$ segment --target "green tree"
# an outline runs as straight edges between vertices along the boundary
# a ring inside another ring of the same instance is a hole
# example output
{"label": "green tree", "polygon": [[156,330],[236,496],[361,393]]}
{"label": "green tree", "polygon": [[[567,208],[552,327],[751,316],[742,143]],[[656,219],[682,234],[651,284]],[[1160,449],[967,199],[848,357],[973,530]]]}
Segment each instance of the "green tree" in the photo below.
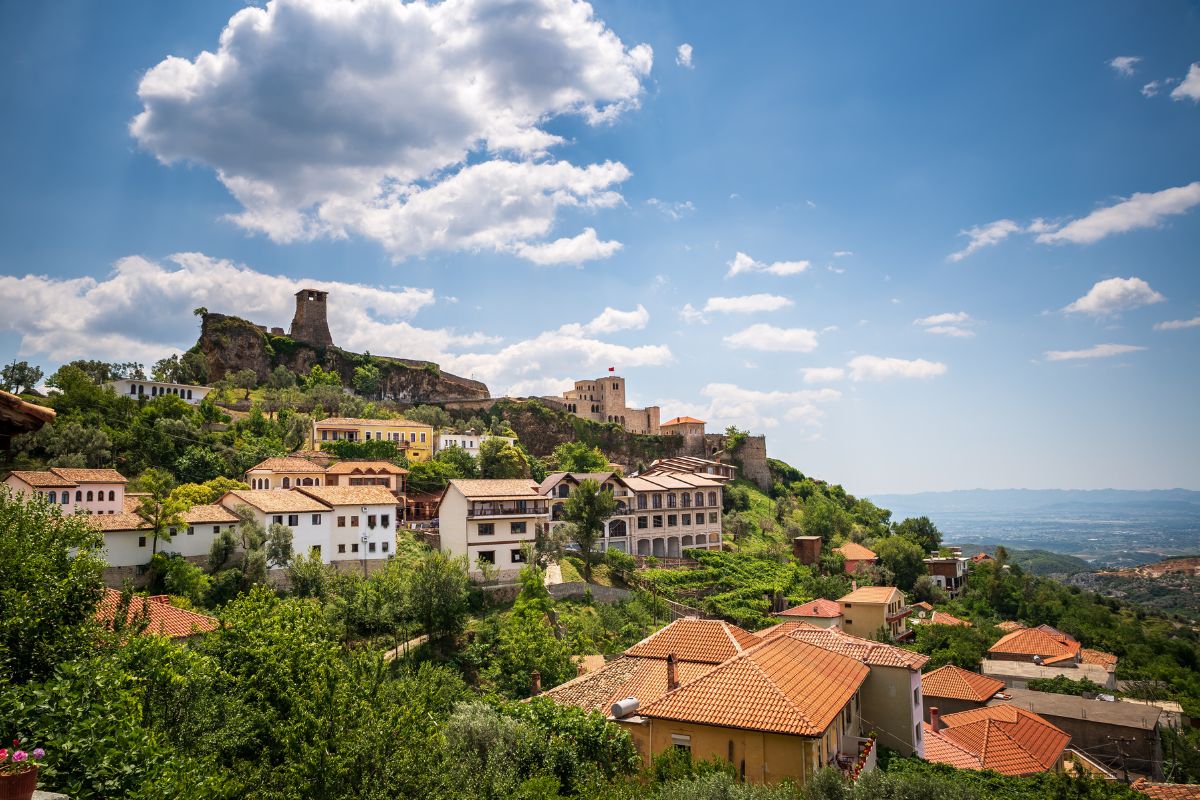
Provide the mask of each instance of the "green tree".
{"label": "green tree", "polygon": [[557,470],[565,472],[599,472],[608,470],[609,460],[598,447],[589,447],[585,443],[573,440],[560,443],[554,449],[552,456],[553,461],[557,464]]}
{"label": "green tree", "polygon": [[258,387],[258,378],[255,371],[247,368],[239,370],[229,377],[230,382],[234,388],[241,389],[244,393],[243,400],[249,400],[251,391]]}
{"label": "green tree", "polygon": [[311,368],[308,374],[303,377],[304,389],[311,390],[319,386],[336,387],[341,387],[342,384],[341,379],[337,372],[324,370],[319,364],[314,364]]}
{"label": "green tree", "polygon": [[429,425],[438,430],[449,428],[453,424],[453,419],[445,409],[438,406],[428,405],[417,405],[403,414],[408,419]]}
{"label": "green tree", "polygon": [[267,382],[268,387],[278,390],[294,388],[297,384],[297,375],[285,366],[281,364],[275,367],[268,377]]}
{"label": "green tree", "polygon": [[480,444],[479,467],[482,477],[496,479],[525,478],[529,477],[529,464],[527,456],[517,447],[503,439],[497,438],[486,438]]}
{"label": "green tree", "polygon": [[150,526],[153,535],[152,556],[157,553],[157,545],[160,538],[170,543],[172,530],[185,525],[180,515],[185,509],[177,499],[172,499],[171,494],[176,486],[174,478],[164,470],[151,468],[140,474],[135,483],[135,488],[145,494],[140,498],[137,510],[138,516]]}
{"label": "green tree", "polygon": [[183,453],[175,462],[175,474],[182,480],[189,483],[202,483],[219,477],[229,469],[227,462],[211,448],[203,445],[191,445],[185,449]]}
{"label": "green tree", "polygon": [[32,391],[43,378],[44,374],[41,368],[30,364],[25,361],[14,361],[0,369],[0,389],[18,394]]}
{"label": "green tree", "polygon": [[580,482],[565,502],[562,517],[565,522],[566,535],[572,543],[577,546],[583,558],[584,580],[590,583],[591,577],[593,550],[598,539],[602,538],[604,527],[607,521],[616,512],[616,501],[610,489],[601,489],[599,482],[588,479]]}
{"label": "green tree", "polygon": [[44,426],[36,432],[21,437],[15,449],[27,452],[43,451],[50,466],[97,468],[111,464],[113,455],[113,441],[102,428],[84,424],[76,419],[59,419],[53,424]]}
{"label": "green tree", "polygon": [[806,535],[822,537],[823,541],[829,542],[836,537],[845,537],[850,533],[853,524],[845,511],[822,495],[813,494],[804,502],[803,528]]}
{"label": "green tree", "polygon": [[382,383],[382,375],[379,369],[373,364],[369,363],[355,368],[353,376],[353,384],[355,389],[359,394],[373,398],[378,397]]}
{"label": "green tree", "polygon": [[938,604],[946,601],[946,594],[933,580],[929,575],[921,575],[914,583],[911,595],[909,599],[914,602],[926,602],[932,604]]}
{"label": "green tree", "polygon": [[87,652],[96,629],[92,618],[103,590],[102,574],[105,567],[102,534],[83,516],[63,516],[59,507],[40,498],[13,493],[6,487],[0,487],[0,677],[0,686],[6,681],[18,683],[47,677],[56,665]]}
{"label": "green tree", "polygon": [[452,558],[441,552],[432,552],[423,556],[413,567],[409,574],[405,593],[410,599],[412,616],[434,643],[443,646],[452,641],[462,629],[468,612],[468,595],[469,581],[465,557]]}
{"label": "green tree", "polygon": [[907,518],[894,526],[894,534],[906,538],[920,546],[925,553],[937,552],[941,545],[941,533],[930,519],[925,516],[914,518]]}
{"label": "green tree", "polygon": [[293,532],[290,527],[276,523],[272,523],[267,530],[264,543],[264,552],[268,566],[275,567],[287,567],[293,557]]}
{"label": "green tree", "polygon": [[899,536],[892,536],[878,541],[874,546],[881,565],[890,571],[894,577],[896,586],[906,592],[910,591],[918,578],[925,573],[924,557],[926,553],[921,547],[910,540]]}
{"label": "green tree", "polygon": [[458,478],[474,478],[479,476],[479,469],[477,460],[466,449],[456,446],[442,448],[432,459],[452,467],[455,474],[450,477]]}

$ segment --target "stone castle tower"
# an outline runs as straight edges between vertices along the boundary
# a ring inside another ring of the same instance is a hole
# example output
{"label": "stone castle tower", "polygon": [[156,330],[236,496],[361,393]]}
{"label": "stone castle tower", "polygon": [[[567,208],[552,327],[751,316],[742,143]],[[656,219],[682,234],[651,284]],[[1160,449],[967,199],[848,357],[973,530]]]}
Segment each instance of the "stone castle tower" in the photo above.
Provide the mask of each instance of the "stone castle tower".
{"label": "stone castle tower", "polygon": [[334,345],[328,326],[326,312],[326,301],[328,292],[311,289],[303,289],[296,293],[296,309],[290,331],[291,338],[319,347],[328,347]]}

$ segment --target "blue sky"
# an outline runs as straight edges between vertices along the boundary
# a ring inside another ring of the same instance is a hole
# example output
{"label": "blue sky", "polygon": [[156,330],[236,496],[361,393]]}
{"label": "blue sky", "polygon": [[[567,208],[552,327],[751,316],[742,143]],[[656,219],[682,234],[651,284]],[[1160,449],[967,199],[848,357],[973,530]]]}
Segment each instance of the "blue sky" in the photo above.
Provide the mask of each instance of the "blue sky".
{"label": "blue sky", "polygon": [[0,9],[0,73],[7,114],[0,132],[0,358],[23,357],[49,368],[76,357],[152,361],[193,343],[196,304],[286,327],[291,293],[301,283],[329,284],[334,340],[350,348],[426,359],[487,381],[494,393],[547,394],[616,366],[636,402],[766,433],[771,454],[859,493],[967,488],[1200,488],[1200,277],[1200,65],[1200,9],[1188,3],[695,4],[461,0],[436,6],[291,0],[268,5],[180,2],[5,4]]}

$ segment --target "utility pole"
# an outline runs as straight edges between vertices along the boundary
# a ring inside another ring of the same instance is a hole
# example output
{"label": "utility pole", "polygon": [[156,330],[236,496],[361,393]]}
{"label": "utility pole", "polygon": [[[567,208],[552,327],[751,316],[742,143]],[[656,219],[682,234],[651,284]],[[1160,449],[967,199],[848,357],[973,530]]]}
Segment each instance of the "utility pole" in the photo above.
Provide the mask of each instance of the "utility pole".
{"label": "utility pole", "polygon": [[1111,741],[1116,743],[1116,748],[1124,783],[1130,784],[1127,766],[1127,754],[1123,745],[1132,744],[1136,741],[1131,737],[1127,737],[1105,736],[1106,740]]}

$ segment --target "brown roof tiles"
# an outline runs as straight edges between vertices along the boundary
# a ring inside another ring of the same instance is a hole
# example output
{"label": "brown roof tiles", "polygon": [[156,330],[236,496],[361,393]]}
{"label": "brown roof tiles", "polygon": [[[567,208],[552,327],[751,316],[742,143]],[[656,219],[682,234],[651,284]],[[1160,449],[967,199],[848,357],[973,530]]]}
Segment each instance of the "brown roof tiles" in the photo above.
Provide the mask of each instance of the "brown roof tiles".
{"label": "brown roof tiles", "polygon": [[922,693],[928,697],[955,699],[983,703],[1005,688],[1005,682],[981,675],[954,665],[945,665],[922,676]]}
{"label": "brown roof tiles", "polygon": [[239,505],[245,504],[267,514],[318,512],[331,511],[329,506],[296,490],[232,490],[222,497],[220,503],[227,508],[235,508]]}
{"label": "brown roof tiles", "polygon": [[[128,611],[130,617],[140,616],[144,611],[148,616],[148,624],[145,633],[161,635],[173,638],[185,637],[214,630],[219,626],[218,620],[212,617],[174,607],[163,598],[149,598],[135,595],[131,599]],[[112,589],[107,589],[96,610],[96,619],[107,626],[111,626],[118,612],[122,592]]]}
{"label": "brown roof tiles", "polygon": [[678,619],[624,651],[626,655],[664,659],[673,653],[679,660],[715,664],[719,664],[761,642],[755,635],[724,621],[689,618]]}
{"label": "brown roof tiles", "polygon": [[127,483],[127,479],[114,469],[102,468],[96,469],[51,467],[50,471],[67,480],[77,483]]}
{"label": "brown roof tiles", "polygon": [[1157,800],[1200,800],[1200,784],[1178,784],[1149,782],[1145,778],[1141,778],[1132,784],[1133,789]]}
{"label": "brown roof tiles", "polygon": [[[941,729],[935,733],[927,726],[926,758],[932,761],[930,742],[939,737],[948,740],[950,744],[977,757],[980,769],[989,769],[1008,775],[1024,775],[1053,770],[1070,739],[1069,735],[1036,714],[1013,706],[1001,705],[966,711],[943,716]],[[938,751],[944,743],[934,742],[933,751]]]}
{"label": "brown roof tiles", "polygon": [[847,560],[855,561],[866,560],[873,560],[877,559],[877,554],[858,543],[852,542],[847,542],[839,547],[834,549],[834,552],[840,553]]}
{"label": "brown roof tiles", "polygon": [[1031,660],[1034,655],[1041,657],[1045,663],[1068,660],[1072,660],[1079,655],[1081,645],[1073,640],[1064,641],[1038,628],[1020,628],[1005,635],[989,648],[989,653],[1029,656]]}
{"label": "brown roof tiles", "polygon": [[841,616],[842,612],[840,605],[835,601],[822,598],[818,598],[778,613],[776,617],[789,617],[832,618]]}
{"label": "brown roof tiles", "polygon": [[9,474],[19,479],[30,486],[37,488],[70,488],[78,485],[73,481],[68,480],[50,471],[20,470],[13,470]]}
{"label": "brown roof tiles", "polygon": [[375,485],[371,486],[345,486],[299,487],[298,491],[331,506],[362,505],[396,505],[398,501],[391,491],[385,487]]}
{"label": "brown roof tiles", "polygon": [[799,623],[784,623],[779,626],[779,635],[784,635],[848,656],[870,666],[878,666],[904,668],[911,670],[919,670],[929,661],[927,656],[892,645],[851,635],[835,628],[820,628],[801,622]]}
{"label": "brown roof tiles", "polygon": [[475,500],[520,498],[541,499],[538,489],[538,484],[529,479],[452,479],[449,483],[469,499]]}
{"label": "brown roof tiles", "polygon": [[264,460],[247,470],[249,472],[260,470],[267,470],[273,472],[308,473],[325,473],[325,468],[305,458],[289,456],[287,457],[272,457]]}
{"label": "brown roof tiles", "polygon": [[898,593],[902,602],[903,596],[896,587],[878,586],[864,586],[838,599],[840,603],[852,602],[872,604],[885,604],[893,601]]}

